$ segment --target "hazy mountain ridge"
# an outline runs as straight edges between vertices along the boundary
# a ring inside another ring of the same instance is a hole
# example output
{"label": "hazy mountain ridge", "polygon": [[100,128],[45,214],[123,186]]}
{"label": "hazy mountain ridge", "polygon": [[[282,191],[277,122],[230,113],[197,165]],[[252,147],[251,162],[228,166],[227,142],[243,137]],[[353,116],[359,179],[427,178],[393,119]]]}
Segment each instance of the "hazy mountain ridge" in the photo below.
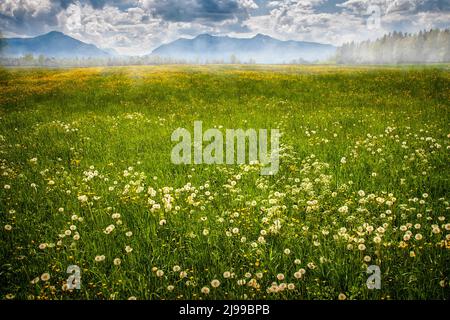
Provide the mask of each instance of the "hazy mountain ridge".
{"label": "hazy mountain ridge", "polygon": [[92,44],[88,44],[56,31],[53,31],[46,34],[30,38],[4,38],[3,41],[4,42],[2,50],[0,54],[4,56],[15,57],[31,54],[36,56],[43,55],[47,57],[67,58],[82,57],[107,57],[111,55],[108,52],[99,48]]}
{"label": "hazy mountain ridge", "polygon": [[282,41],[266,35],[259,34],[251,38],[234,38],[226,36],[214,36],[207,34],[203,34],[191,39],[182,38],[161,46],[152,51],[151,55],[165,58],[178,59],[183,59],[192,62],[202,62],[214,60],[225,62],[233,62],[229,60],[235,59],[242,62],[267,63],[284,63],[292,61],[307,61],[309,62],[328,59],[336,52],[336,47],[331,45],[313,42],[293,41],[294,40]]}

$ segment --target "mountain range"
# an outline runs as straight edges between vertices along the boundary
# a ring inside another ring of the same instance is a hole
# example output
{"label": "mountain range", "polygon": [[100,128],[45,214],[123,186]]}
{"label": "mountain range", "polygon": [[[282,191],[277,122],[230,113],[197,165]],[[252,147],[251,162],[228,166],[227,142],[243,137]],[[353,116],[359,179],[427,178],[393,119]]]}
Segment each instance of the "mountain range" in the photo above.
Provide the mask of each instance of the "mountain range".
{"label": "mountain range", "polygon": [[290,62],[294,60],[299,61],[306,61],[310,62],[318,60],[325,60],[331,57],[336,51],[336,47],[328,44],[323,44],[314,42],[294,41],[282,41],[263,34],[258,34],[251,38],[234,38],[226,36],[214,36],[207,34],[202,34],[192,39],[186,39],[182,38],[167,44],[164,44],[152,51],[151,55],[161,57],[194,62],[216,61],[227,62],[234,62],[232,60],[238,60],[242,62],[252,61],[256,63],[277,63]]}
{"label": "mountain range", "polygon": [[[153,50],[148,56],[193,63],[217,62],[289,63],[293,61],[302,62],[323,61],[332,56],[337,51],[335,46],[313,42],[293,41],[282,41],[266,35],[259,34],[251,38],[236,38],[225,36],[215,36],[207,34],[202,34],[192,39],[181,38],[168,44],[164,44]],[[36,56],[43,55],[47,57],[63,58],[86,57],[111,57],[117,54],[111,49],[100,49],[92,44],[88,44],[56,31],[52,31],[46,34],[30,38],[3,38],[4,44],[1,52],[1,56],[17,57],[29,54]]]}
{"label": "mountain range", "polygon": [[36,56],[43,55],[49,57],[63,58],[84,57],[106,57],[111,56],[109,52],[100,49],[94,45],[88,44],[56,31],[53,31],[46,34],[30,38],[7,38],[3,39],[4,43],[4,47],[2,49],[1,55],[5,56],[14,57],[22,56],[26,54],[32,54]]}

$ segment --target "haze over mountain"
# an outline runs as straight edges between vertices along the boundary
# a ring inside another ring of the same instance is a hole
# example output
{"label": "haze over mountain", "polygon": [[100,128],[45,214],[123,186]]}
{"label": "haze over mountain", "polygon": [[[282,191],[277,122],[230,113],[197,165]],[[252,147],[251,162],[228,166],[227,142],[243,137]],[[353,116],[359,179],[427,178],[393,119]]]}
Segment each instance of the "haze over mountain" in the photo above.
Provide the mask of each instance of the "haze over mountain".
{"label": "haze over mountain", "polygon": [[331,57],[336,52],[336,47],[331,45],[313,42],[293,41],[282,41],[266,35],[259,34],[251,38],[234,38],[226,36],[214,36],[207,34],[202,34],[192,39],[181,38],[175,41],[161,46],[152,51],[151,55],[166,58],[196,62],[215,61],[230,62],[233,58],[242,62],[267,63],[288,63],[294,61],[322,61]]}
{"label": "haze over mountain", "polygon": [[41,55],[48,57],[64,58],[85,57],[106,57],[111,56],[109,52],[100,49],[94,45],[85,43],[75,39],[60,32],[53,31],[46,34],[30,38],[7,38],[3,39],[4,45],[0,54],[3,56],[14,57],[22,56],[26,54],[32,54],[36,56]]}

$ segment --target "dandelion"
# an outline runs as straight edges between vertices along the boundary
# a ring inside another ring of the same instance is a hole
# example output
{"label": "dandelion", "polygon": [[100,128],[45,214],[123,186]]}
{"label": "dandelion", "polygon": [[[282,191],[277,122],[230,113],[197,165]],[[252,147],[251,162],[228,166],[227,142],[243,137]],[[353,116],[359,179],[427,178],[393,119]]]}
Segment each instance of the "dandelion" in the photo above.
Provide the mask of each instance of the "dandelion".
{"label": "dandelion", "polygon": [[133,249],[132,247],[127,245],[125,248],[126,253],[130,253],[134,250]]}
{"label": "dandelion", "polygon": [[419,233],[417,233],[414,238],[418,241],[422,240],[423,236]]}
{"label": "dandelion", "polygon": [[42,243],[39,245],[39,249],[43,250],[47,248],[47,244],[46,243]]}
{"label": "dandelion", "polygon": [[173,285],[169,285],[168,287],[167,285],[167,290],[170,292],[174,290],[174,286]]}
{"label": "dandelion", "polygon": [[348,206],[345,205],[343,206],[338,209],[339,214],[340,213],[348,213]]}
{"label": "dandelion", "polygon": [[39,282],[40,280],[40,278],[39,277],[35,277],[34,279],[30,281],[31,284],[35,284]]}
{"label": "dandelion", "polygon": [[8,224],[4,226],[4,229],[7,231],[11,231],[12,230],[12,226]]}
{"label": "dandelion", "polygon": [[177,265],[176,264],[173,268],[174,273],[175,272],[179,272],[181,269],[181,267]]}
{"label": "dandelion", "polygon": [[168,222],[164,219],[163,219],[159,221],[159,225],[162,226],[166,224]]}
{"label": "dandelion", "polygon": [[201,293],[205,294],[205,295],[209,294],[210,290],[208,287],[204,287],[201,289]]}
{"label": "dandelion", "polygon": [[294,273],[294,277],[297,279],[301,279],[302,278],[302,274],[298,271]]}
{"label": "dandelion", "polygon": [[204,229],[202,233],[204,236],[210,235],[209,234],[209,230],[208,229]]}
{"label": "dandelion", "polygon": [[279,281],[285,280],[283,279],[285,278],[284,274],[278,273],[280,274],[276,274],[278,275],[276,276]]}
{"label": "dandelion", "polygon": [[42,281],[48,281],[50,278],[50,274],[48,273],[43,273],[40,278]]}
{"label": "dandelion", "polygon": [[130,231],[129,231],[124,234],[128,237],[130,237],[134,234]]}
{"label": "dandelion", "polygon": [[187,272],[183,271],[181,271],[179,275],[181,279],[182,278],[186,278],[187,276]]}
{"label": "dandelion", "polygon": [[231,274],[229,271],[225,271],[223,274],[223,277],[226,279],[230,278]]}
{"label": "dandelion", "polygon": [[290,249],[285,249],[284,252],[285,255],[290,255],[291,251]]}
{"label": "dandelion", "polygon": [[105,256],[103,255],[99,255],[94,258],[95,262],[103,262],[105,260]]}
{"label": "dandelion", "polygon": [[287,286],[288,290],[294,290],[295,289],[295,285],[293,283],[289,283]]}
{"label": "dandelion", "polygon": [[362,259],[366,262],[370,262],[371,261],[371,257],[370,256],[366,256]]}
{"label": "dandelion", "polygon": [[308,268],[312,270],[316,268],[316,266],[313,262],[309,262],[307,265]]}
{"label": "dandelion", "polygon": [[157,278],[158,277],[162,277],[164,275],[164,271],[159,269],[159,270],[156,271]]}
{"label": "dandelion", "polygon": [[136,300],[138,299],[134,296],[131,296],[127,299],[130,300]]}
{"label": "dandelion", "polygon": [[88,197],[85,195],[80,195],[79,197],[78,195],[78,200],[83,203],[84,203],[88,201]]}
{"label": "dandelion", "polygon": [[346,300],[347,298],[345,294],[344,293],[340,293],[338,296],[338,299],[341,300]]}
{"label": "dandelion", "polygon": [[211,285],[214,289],[215,288],[219,287],[220,283],[220,281],[216,279],[215,279],[211,281]]}
{"label": "dandelion", "polygon": [[7,184],[5,186],[4,184],[4,189],[7,190],[11,189],[11,186]]}
{"label": "dandelion", "polygon": [[115,258],[113,261],[114,265],[119,266],[121,263],[121,259],[119,258]]}
{"label": "dandelion", "polygon": [[358,245],[358,249],[361,251],[363,251],[367,248],[366,247],[365,245],[361,243],[361,244]]}

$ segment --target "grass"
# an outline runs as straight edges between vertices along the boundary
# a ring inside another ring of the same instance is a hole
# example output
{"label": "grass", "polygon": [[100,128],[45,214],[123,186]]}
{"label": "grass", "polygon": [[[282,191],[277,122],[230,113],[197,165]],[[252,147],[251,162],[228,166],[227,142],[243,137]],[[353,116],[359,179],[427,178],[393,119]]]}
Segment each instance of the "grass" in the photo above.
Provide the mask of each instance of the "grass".
{"label": "grass", "polygon": [[[0,71],[0,297],[4,299],[391,299],[449,299],[450,235],[449,209],[450,71],[440,68],[393,68],[313,66],[307,67],[168,66],[148,67],[65,69],[10,69]],[[261,176],[257,165],[175,165],[170,162],[171,134],[178,126],[192,130],[195,120],[203,120],[203,128],[279,128],[283,134],[280,170],[275,176]],[[378,265],[381,271],[381,290],[369,290],[366,285],[368,265]],[[81,290],[68,290],[66,270],[71,265],[80,266]],[[210,283],[219,279],[220,285],[216,288]]]}

